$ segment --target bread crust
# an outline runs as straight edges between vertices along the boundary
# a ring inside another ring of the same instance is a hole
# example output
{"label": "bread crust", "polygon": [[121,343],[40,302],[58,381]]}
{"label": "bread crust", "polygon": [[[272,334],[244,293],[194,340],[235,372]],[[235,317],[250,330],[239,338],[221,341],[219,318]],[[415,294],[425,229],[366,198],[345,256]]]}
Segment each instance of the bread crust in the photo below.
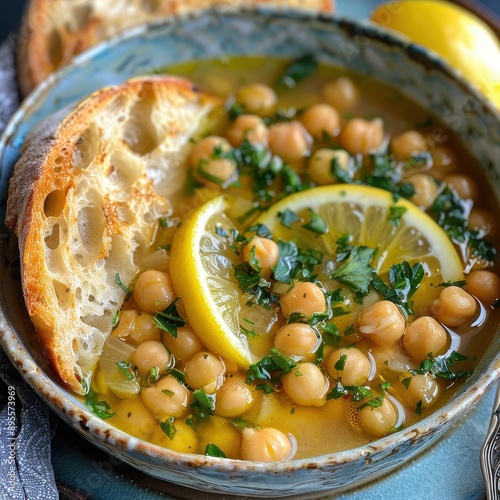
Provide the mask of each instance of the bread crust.
{"label": "bread crust", "polygon": [[19,35],[18,60],[19,83],[22,94],[26,95],[37,85],[51,73],[69,62],[72,57],[97,43],[133,26],[165,16],[188,11],[193,9],[214,6],[243,6],[274,5],[323,12],[333,12],[333,0],[148,0],[123,0],[115,2],[112,10],[109,0],[73,0],[69,2],[62,0],[31,0],[24,16]]}
{"label": "bread crust", "polygon": [[132,282],[139,268],[138,260],[151,244],[159,218],[170,216],[171,204],[158,191],[170,182],[172,165],[180,165],[179,155],[188,154],[190,137],[211,110],[222,104],[219,99],[200,92],[186,79],[164,76],[143,78],[98,91],[71,110],[64,110],[43,123],[28,136],[10,182],[6,223],[18,236],[21,260],[21,278],[26,305],[48,360],[65,385],[76,393],[85,394],[106,337],[112,329],[112,320],[124,300],[125,292],[116,281],[116,276],[126,287]]}

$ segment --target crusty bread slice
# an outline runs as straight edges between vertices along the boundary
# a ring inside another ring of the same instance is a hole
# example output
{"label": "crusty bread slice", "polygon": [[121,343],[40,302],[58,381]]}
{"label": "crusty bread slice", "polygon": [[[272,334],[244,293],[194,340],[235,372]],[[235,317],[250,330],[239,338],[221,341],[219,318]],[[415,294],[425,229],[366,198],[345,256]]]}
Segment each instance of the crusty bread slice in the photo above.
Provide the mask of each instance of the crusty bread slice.
{"label": "crusty bread slice", "polygon": [[50,73],[69,62],[73,56],[96,44],[130,27],[167,15],[210,6],[276,5],[282,7],[290,7],[316,11],[332,12],[333,0],[70,0],[31,0],[21,27],[19,39],[20,44],[18,62],[19,81],[22,93],[26,95]]}
{"label": "crusty bread slice", "polygon": [[200,128],[210,111],[222,104],[218,98],[199,92],[188,80],[165,76],[136,79],[122,85],[98,91],[73,109],[64,111],[44,122],[28,136],[10,183],[6,223],[18,235],[21,259],[22,285],[28,312],[34,324],[45,352],[53,368],[67,386],[77,393],[84,394],[88,388],[88,380],[97,362],[104,342],[112,327],[112,320],[124,300],[125,292],[116,281],[117,276],[126,287],[132,282],[139,268],[137,259],[151,244],[159,218],[170,215],[171,205],[164,196],[184,182],[178,172],[190,147],[189,139]]}

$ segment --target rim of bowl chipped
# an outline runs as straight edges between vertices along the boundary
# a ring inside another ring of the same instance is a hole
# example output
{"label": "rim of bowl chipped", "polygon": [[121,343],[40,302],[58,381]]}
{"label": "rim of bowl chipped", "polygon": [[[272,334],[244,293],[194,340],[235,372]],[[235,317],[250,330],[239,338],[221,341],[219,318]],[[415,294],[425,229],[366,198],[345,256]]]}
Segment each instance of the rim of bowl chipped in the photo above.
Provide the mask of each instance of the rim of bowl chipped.
{"label": "rim of bowl chipped", "polygon": [[[483,372],[475,383],[454,395],[452,400],[418,423],[368,444],[343,451],[302,459],[295,459],[285,462],[253,462],[227,458],[223,459],[195,454],[180,453],[140,439],[120,430],[91,413],[80,400],[40,368],[33,357],[25,348],[1,308],[0,313],[0,343],[17,369],[28,383],[56,413],[87,439],[93,436],[92,442],[109,453],[117,452],[132,453],[157,465],[173,463],[180,465],[205,466],[214,466],[221,472],[239,469],[247,471],[285,473],[308,468],[322,469],[332,465],[352,462],[392,447],[399,443],[410,442],[420,436],[424,436],[445,425],[448,420],[456,420],[468,412],[493,385],[500,376],[500,353],[487,365],[483,367]],[[99,44],[74,58],[70,64],[50,75],[25,99],[10,120],[0,139],[0,166],[3,166],[6,148],[15,137],[23,120],[43,97],[44,93],[53,87],[77,66],[90,62],[94,56],[127,40],[140,37],[149,31],[175,25],[180,22],[191,20],[208,13],[233,17],[253,15],[260,17],[289,19],[303,22],[314,21],[326,24],[332,23],[349,34],[359,34],[361,28],[364,36],[404,50],[410,59],[422,66],[431,64],[432,68],[443,73],[469,94],[477,97],[487,112],[493,114],[500,125],[500,112],[479,91],[476,87],[433,52],[410,42],[406,37],[367,21],[361,21],[333,14],[321,14],[267,7],[221,8],[202,9],[160,19],[131,28]],[[442,434],[438,433],[429,440],[429,444]]]}

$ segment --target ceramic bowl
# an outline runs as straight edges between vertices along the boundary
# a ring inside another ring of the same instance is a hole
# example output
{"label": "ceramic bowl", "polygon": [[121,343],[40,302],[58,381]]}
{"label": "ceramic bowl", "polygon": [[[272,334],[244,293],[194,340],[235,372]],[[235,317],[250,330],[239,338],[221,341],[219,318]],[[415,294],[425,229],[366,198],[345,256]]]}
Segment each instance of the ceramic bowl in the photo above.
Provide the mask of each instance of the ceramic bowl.
{"label": "ceramic bowl", "polygon": [[[201,12],[137,28],[78,57],[71,66],[52,76],[27,99],[8,127],[0,144],[1,190],[4,211],[8,180],[27,131],[44,117],[99,88],[179,62],[219,57],[225,55],[264,55],[295,58],[306,53],[314,53],[319,60],[377,78],[401,90],[455,131],[483,167],[500,200],[500,117],[474,90],[440,60],[422,49],[371,25],[329,17],[263,9],[234,12]],[[2,308],[0,341],[12,361],[30,385],[58,415],[94,444],[149,475],[174,483],[216,493],[275,498],[290,495],[309,495],[329,491],[339,492],[358,484],[369,481],[408,460],[442,434],[467,413],[493,384],[500,373],[500,330],[473,375],[448,404],[418,424],[370,444],[344,452],[282,463],[257,463],[181,454],[144,442],[114,428],[89,412],[81,401],[61,387],[43,357],[24,307],[20,285],[16,240],[3,229],[0,265],[3,286],[0,292],[0,301]]]}

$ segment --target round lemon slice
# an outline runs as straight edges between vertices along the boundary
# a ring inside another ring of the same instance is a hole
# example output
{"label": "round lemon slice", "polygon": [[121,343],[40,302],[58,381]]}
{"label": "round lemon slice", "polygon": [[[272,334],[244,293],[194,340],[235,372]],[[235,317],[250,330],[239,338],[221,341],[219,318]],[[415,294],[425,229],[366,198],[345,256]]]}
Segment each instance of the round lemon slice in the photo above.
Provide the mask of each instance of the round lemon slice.
{"label": "round lemon slice", "polygon": [[471,12],[450,2],[430,0],[404,0],[402,1],[383,4],[377,7],[372,14],[372,20],[382,25],[406,35],[414,42],[435,51],[472,82],[500,108],[500,41],[488,25]]}
{"label": "round lemon slice", "polygon": [[240,305],[239,298],[242,293],[234,276],[234,269],[241,259],[231,247],[231,233],[235,226],[224,213],[230,202],[222,195],[206,203],[186,220],[175,234],[171,249],[170,272],[176,294],[181,297],[187,314],[189,323],[206,346],[212,351],[245,367],[252,363],[252,356],[249,349],[247,338],[240,331],[238,316]]}
{"label": "round lemon slice", "polygon": [[[412,203],[402,198],[395,201],[392,193],[380,189],[359,185],[339,184],[330,186],[319,187],[297,193],[285,198],[271,207],[255,222],[264,225],[270,230],[274,240],[296,241],[299,246],[317,248],[327,255],[335,255],[338,240],[346,233],[350,235],[350,244],[363,245],[377,250],[371,265],[384,278],[392,265],[406,261],[412,265],[418,262],[422,263],[428,277],[432,277],[434,286],[442,282],[463,280],[463,266],[454,245],[439,225],[428,215]],[[317,234],[306,227],[314,214],[319,216],[328,228],[326,234]],[[298,218],[296,223],[289,225],[282,224],[282,216],[288,209]]]}
{"label": "round lemon slice", "polygon": [[[255,223],[264,225],[270,230],[275,240],[294,241],[301,247],[319,249],[327,256],[335,256],[338,238],[348,233],[351,244],[367,246],[376,249],[372,264],[382,278],[387,277],[391,265],[406,261],[413,265],[421,261],[434,291],[439,282],[463,280],[462,263],[451,241],[435,221],[409,201],[402,199],[395,201],[391,193],[366,186],[342,184],[315,188],[289,196],[271,207]],[[231,206],[228,198],[220,196],[209,201],[191,215],[178,230],[173,239],[170,262],[170,271],[176,294],[182,298],[189,323],[207,347],[224,358],[229,359],[244,367],[249,366],[253,361],[246,336],[241,333],[238,319],[243,294],[234,275],[234,269],[242,260],[234,248],[232,233],[235,226],[224,212]],[[313,213],[323,221],[328,229],[323,235],[306,228]],[[297,221],[288,227],[282,224],[282,214],[286,212],[293,212]]]}

